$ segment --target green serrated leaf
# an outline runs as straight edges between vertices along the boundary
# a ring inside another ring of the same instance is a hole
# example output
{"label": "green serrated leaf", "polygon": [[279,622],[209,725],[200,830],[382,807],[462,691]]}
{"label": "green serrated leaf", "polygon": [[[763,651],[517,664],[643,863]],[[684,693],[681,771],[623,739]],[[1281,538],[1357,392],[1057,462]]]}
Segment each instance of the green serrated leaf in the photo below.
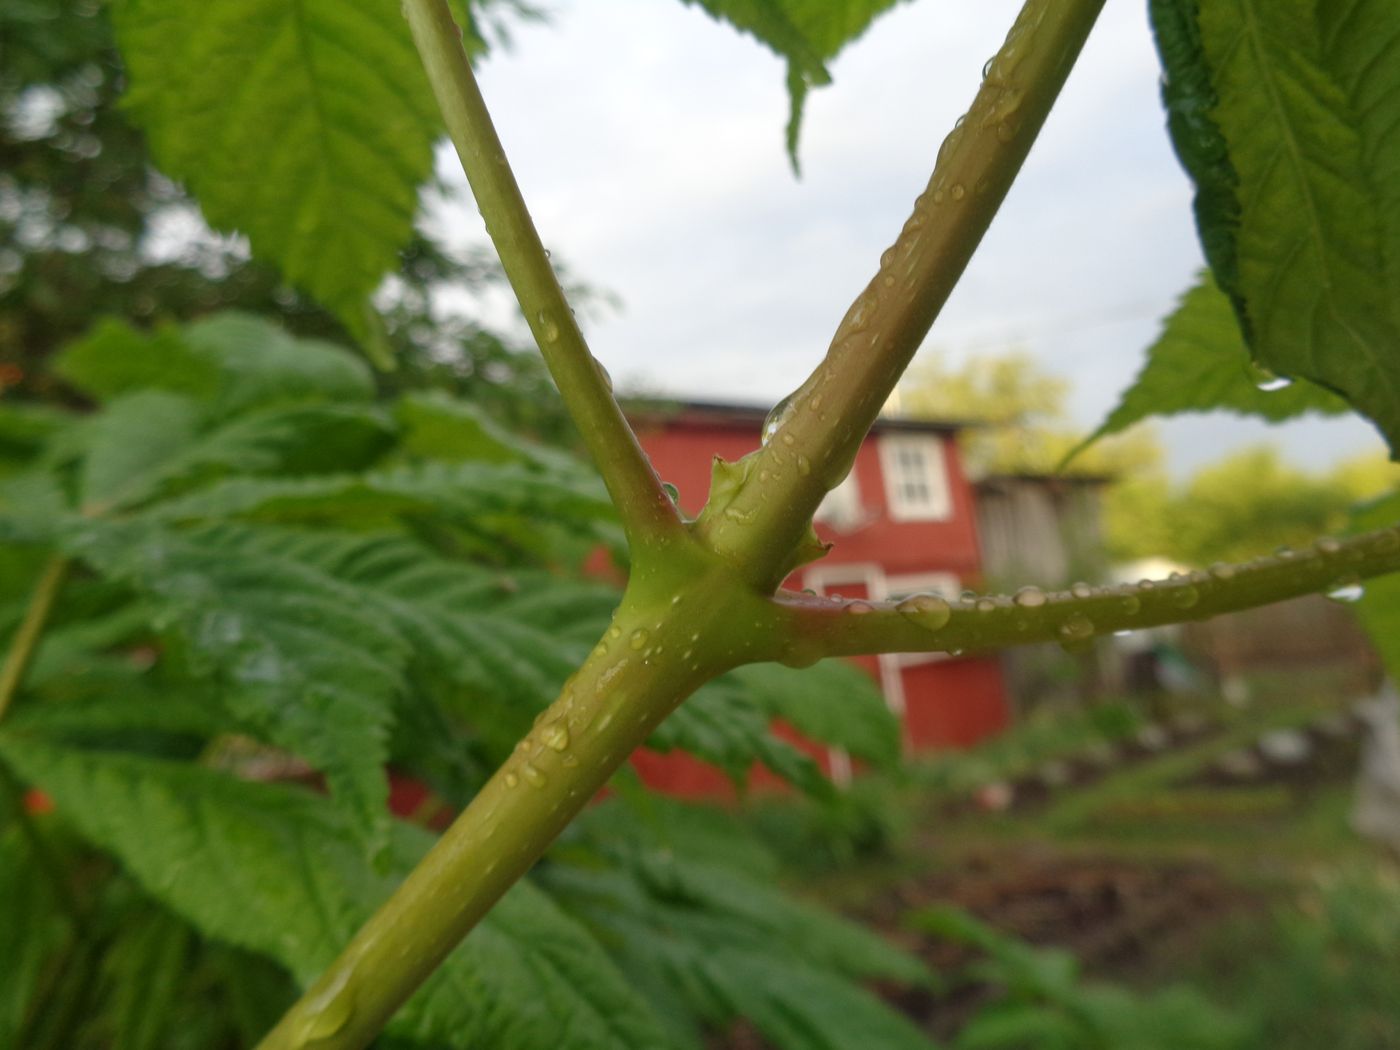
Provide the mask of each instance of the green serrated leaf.
{"label": "green serrated leaf", "polygon": [[364,528],[391,527],[412,516],[431,515],[485,529],[491,525],[491,515],[510,515],[529,520],[551,520],[587,529],[592,521],[610,521],[615,515],[598,480],[589,476],[543,473],[518,465],[434,462],[369,472],[302,479],[233,479],[164,503],[149,512],[154,520],[187,522],[244,517],[272,521],[358,526]]}
{"label": "green serrated leaf", "polygon": [[70,424],[72,420],[70,413],[57,407],[36,403],[0,401],[0,476],[21,470],[30,465],[44,446],[47,439]]}
{"label": "green serrated leaf", "polygon": [[91,522],[73,528],[66,539],[70,551],[106,577],[126,583],[151,606],[157,628],[177,635],[187,647],[194,670],[218,681],[227,711],[277,745],[297,753],[326,775],[332,790],[372,840],[381,836],[386,826],[384,765],[395,697],[402,693],[409,645],[361,591],[305,565],[283,558],[209,546],[146,525]]}
{"label": "green serrated leaf", "polygon": [[870,676],[843,660],[828,660],[810,668],[799,670],[772,663],[747,665],[731,673],[762,705],[771,717],[782,719],[808,737],[846,750],[853,756],[884,768],[897,764],[901,754],[901,727]]}
{"label": "green serrated leaf", "polygon": [[106,401],[138,390],[162,390],[203,400],[211,399],[218,390],[220,377],[216,363],[193,352],[175,326],[163,326],[152,332],[143,332],[117,318],[102,319],[81,338],[63,348],[54,358],[51,367],[54,373],[74,387],[95,400]]}
{"label": "green serrated leaf", "polygon": [[799,904],[739,873],[690,857],[679,859],[665,849],[645,846],[632,837],[616,834],[615,812],[583,815],[581,832],[591,836],[599,855],[585,864],[555,863],[542,871],[541,880],[573,912],[595,929],[622,969],[683,1034],[674,1045],[696,1045],[699,1024],[722,1025],[739,1016],[750,1018],[773,1044],[786,1050],[929,1047],[929,1042],[913,1026],[853,983],[853,979],[876,976],[918,982],[928,979],[922,965],[871,934],[808,906]]}
{"label": "green serrated leaf", "polygon": [[386,415],[372,406],[297,404],[257,408],[205,430],[202,410],[190,399],[157,391],[144,391],[118,397],[86,424],[88,449],[83,463],[82,486],[84,506],[106,510],[129,509],[165,495],[209,483],[231,475],[277,475],[308,476],[363,467],[377,457],[393,438]]}
{"label": "green serrated leaf", "polygon": [[231,415],[257,405],[292,402],[323,401],[339,405],[369,401],[374,395],[374,380],[365,363],[342,347],[322,340],[293,337],[275,322],[253,315],[229,310],[192,323],[182,328],[182,338],[199,359],[215,363],[220,377],[216,407],[219,415]]}
{"label": "green serrated leaf", "polygon": [[825,64],[864,32],[875,18],[894,6],[897,0],[846,0],[838,4],[823,0],[683,0],[701,8],[714,18],[728,23],[738,30],[755,38],[787,61],[786,81],[790,98],[790,114],[785,131],[788,152],[795,172],[798,168],[797,146],[805,98],[809,88],[831,83]]}
{"label": "green serrated leaf", "polygon": [[[390,867],[382,875],[367,865],[344,818],[322,797],[303,791],[241,781],[191,765],[55,748],[14,736],[0,736],[0,754],[27,779],[41,786],[87,839],[112,852],[146,889],[210,936],[277,959],[304,984],[315,977],[432,843],[429,834],[400,823],[393,828]],[[397,1015],[388,1032],[441,1047],[510,1047],[515,1050],[630,1050],[668,1045],[647,1005],[628,988],[594,940],[532,884],[518,883]]]}
{"label": "green serrated leaf", "polygon": [[363,306],[384,275],[397,265],[396,251],[411,239],[419,185],[432,174],[432,145],[439,126],[417,55],[395,0],[347,4],[329,0],[210,0],[192,5],[178,0],[120,0],[114,11],[115,32],[130,78],[128,111],[149,136],[152,153],[163,170],[190,186],[213,227],[246,233],[255,255],[275,262],[291,281],[307,289],[356,331],[363,330]]}
{"label": "green serrated leaf", "polygon": [[720,678],[701,687],[648,738],[647,746],[663,752],[680,749],[721,769],[740,789],[746,785],[751,768],[758,762],[808,794],[820,797],[829,795],[833,788],[813,759],[771,732],[772,715],[736,678]]}
{"label": "green serrated leaf", "polygon": [[1400,280],[1400,139],[1392,133],[1400,113],[1400,7],[1387,0],[1200,0],[1195,9],[1195,33],[1178,33],[1177,46],[1191,53],[1190,64],[1208,69],[1214,99],[1209,118],[1223,137],[1237,185],[1238,219],[1222,209],[1209,220],[1202,234],[1217,264],[1230,253],[1219,244],[1226,230],[1232,241],[1235,273],[1216,271],[1239,309],[1255,361],[1277,375],[1310,380],[1339,393],[1377,424],[1395,451],[1400,444]]}
{"label": "green serrated leaf", "polygon": [[538,446],[506,431],[470,402],[435,391],[408,393],[397,403],[396,414],[403,428],[400,448],[408,455],[426,459],[496,463],[528,463],[547,468],[577,469],[577,463],[559,452]]}
{"label": "green serrated leaf", "polygon": [[1111,414],[1071,457],[1096,440],[1124,430],[1152,416],[1219,410],[1258,416],[1275,423],[1307,413],[1337,414],[1350,410],[1343,399],[1303,379],[1278,389],[1260,389],[1231,303],[1208,272],[1183,295],[1175,311],[1164,321],[1161,333],[1148,350],[1145,365]]}
{"label": "green serrated leaf", "polygon": [[1175,151],[1196,186],[1193,206],[1206,260],[1225,288],[1233,292],[1238,281],[1234,237],[1241,210],[1237,198],[1238,179],[1231,164],[1227,144],[1211,115],[1217,99],[1201,44],[1196,18],[1197,0],[1149,0],[1150,16],[1163,69],[1162,100],[1167,112],[1168,126]]}
{"label": "green serrated leaf", "polygon": [[192,443],[203,422],[203,412],[196,402],[185,396],[157,390],[142,390],[119,396],[82,426],[86,448],[80,475],[79,488],[81,506],[93,512],[124,505],[147,494],[150,483],[170,461]]}

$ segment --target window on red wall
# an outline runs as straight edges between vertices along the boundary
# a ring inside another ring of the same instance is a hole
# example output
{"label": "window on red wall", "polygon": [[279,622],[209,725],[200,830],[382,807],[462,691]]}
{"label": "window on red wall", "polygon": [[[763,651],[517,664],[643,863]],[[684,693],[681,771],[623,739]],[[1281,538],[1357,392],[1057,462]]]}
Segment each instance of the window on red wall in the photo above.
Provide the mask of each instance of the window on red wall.
{"label": "window on red wall", "polygon": [[841,532],[853,531],[867,522],[863,508],[855,473],[853,469],[841,483],[827,493],[814,515],[815,520],[822,522]]}
{"label": "window on red wall", "polygon": [[951,499],[941,440],[937,435],[881,435],[879,449],[891,520],[897,521],[917,521],[946,520],[951,516]]}

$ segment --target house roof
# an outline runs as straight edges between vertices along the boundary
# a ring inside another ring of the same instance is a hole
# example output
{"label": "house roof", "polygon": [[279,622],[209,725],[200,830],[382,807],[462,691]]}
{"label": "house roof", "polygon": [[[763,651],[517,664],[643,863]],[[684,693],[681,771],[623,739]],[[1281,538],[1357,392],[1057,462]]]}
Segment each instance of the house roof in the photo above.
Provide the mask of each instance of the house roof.
{"label": "house roof", "polygon": [[1037,484],[1049,486],[1102,486],[1110,484],[1117,480],[1115,475],[1100,473],[1071,473],[1061,474],[1050,472],[1010,472],[983,475],[973,480],[976,487],[1003,487],[1015,484]]}
{"label": "house roof", "polygon": [[[728,425],[750,430],[760,428],[771,411],[771,406],[730,402],[696,400],[628,399],[623,402],[624,412],[632,421],[656,425],[665,423],[678,424]],[[949,433],[979,425],[973,421],[932,420],[881,416],[872,425],[872,431],[905,431]]]}

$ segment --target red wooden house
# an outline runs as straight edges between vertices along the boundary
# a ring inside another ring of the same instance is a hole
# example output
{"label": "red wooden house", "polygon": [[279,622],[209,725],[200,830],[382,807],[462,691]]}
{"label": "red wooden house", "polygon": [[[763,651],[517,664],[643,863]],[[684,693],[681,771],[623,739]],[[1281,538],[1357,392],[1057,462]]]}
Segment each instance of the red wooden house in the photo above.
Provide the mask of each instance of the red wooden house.
{"label": "red wooden house", "polygon": [[[829,495],[817,513],[816,529],[823,540],[835,543],[828,556],[795,572],[785,585],[854,598],[887,599],[922,591],[936,591],[950,598],[979,583],[982,569],[972,488],[962,470],[954,424],[881,418],[861,448],[849,478]],[[1008,707],[1000,666],[994,657],[952,657],[942,654],[889,655],[856,658],[880,683],[888,704],[901,717],[908,752],[969,745],[1006,726]],[[661,477],[679,488],[683,511],[696,514],[708,493],[711,459],[716,454],[732,462],[757,447],[766,409],[732,404],[687,402],[628,410],[642,444]],[[839,779],[848,772],[842,755],[827,756],[829,768]]]}

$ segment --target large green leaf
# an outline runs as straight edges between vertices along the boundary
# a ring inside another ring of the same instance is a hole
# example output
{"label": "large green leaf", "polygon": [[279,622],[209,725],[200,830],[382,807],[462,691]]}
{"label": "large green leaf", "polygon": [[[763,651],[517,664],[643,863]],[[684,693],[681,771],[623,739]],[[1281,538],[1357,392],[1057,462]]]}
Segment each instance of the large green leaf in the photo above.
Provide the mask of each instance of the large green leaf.
{"label": "large green leaf", "polygon": [[163,326],[149,333],[140,331],[122,320],[109,318],[100,321],[79,339],[65,346],[54,358],[51,365],[52,371],[69,384],[95,400],[105,401],[133,391],[159,389],[207,400],[217,393],[220,378],[216,364],[195,354],[187,344],[178,327]]}
{"label": "large green leaf", "polygon": [[[85,837],[113,853],[146,889],[211,936],[277,959],[304,983],[314,978],[431,844],[428,834],[403,824],[393,826],[390,869],[381,875],[367,865],[343,817],[323,798],[304,791],[239,781],[196,766],[66,749],[15,735],[0,738],[0,754],[26,778],[42,787]],[[525,1050],[633,1050],[667,1045],[648,1006],[625,983],[595,941],[529,882],[513,888],[395,1018],[390,1030],[433,1046]]]}
{"label": "large green leaf", "polygon": [[229,310],[182,326],[165,325],[146,333],[116,319],[102,320],[80,339],[63,348],[54,361],[53,370],[69,384],[96,400],[107,401],[132,392],[155,390],[185,395],[209,406],[214,415],[225,416],[273,403],[327,401],[340,405],[369,401],[375,390],[366,364],[349,352],[325,341],[292,337],[277,323],[252,315]]}
{"label": "large green leaf", "polygon": [[202,415],[199,405],[187,397],[158,390],[140,390],[117,398],[100,413],[84,421],[82,428],[85,447],[79,483],[79,504],[88,512],[108,511],[147,494],[151,478],[157,478],[170,459],[189,447],[201,427]]}
{"label": "large green leaf", "polygon": [[1262,417],[1274,423],[1309,412],[1335,414],[1349,410],[1345,400],[1303,379],[1279,388],[1252,369],[1235,313],[1209,272],[1185,294],[1147,353],[1147,362],[1117,406],[1084,444],[1118,432],[1152,416],[1221,410]]}
{"label": "large green leaf", "polygon": [[82,505],[90,509],[128,509],[164,495],[212,482],[227,476],[276,475],[307,476],[365,466],[392,441],[388,417],[372,406],[312,404],[275,405],[250,411],[209,427],[203,409],[189,398],[156,390],[143,390],[119,396],[84,423],[85,443],[80,489]]}
{"label": "large green leaf", "polygon": [[1235,202],[1198,210],[1204,242],[1223,288],[1237,305],[1254,360],[1277,375],[1310,380],[1338,392],[1379,426],[1394,449],[1400,449],[1400,226],[1400,137],[1393,132],[1400,115],[1400,7],[1388,0],[1181,0],[1153,5],[1169,82],[1192,81],[1197,106],[1204,99],[1199,70],[1207,69],[1212,96],[1209,123],[1223,138],[1225,149],[1201,149],[1191,136],[1209,135],[1200,122],[1173,121],[1172,130],[1201,191],[1222,202],[1233,179]]}
{"label": "large green leaf", "polygon": [[327,401],[337,404],[367,401],[375,395],[373,381],[367,365],[342,347],[322,340],[294,337],[276,323],[255,315],[226,311],[184,326],[181,336],[198,359],[213,362],[220,372],[216,406],[221,414],[229,414],[256,405],[294,401]]}
{"label": "large green leaf", "polygon": [[391,524],[413,515],[436,515],[450,521],[485,525],[491,515],[508,514],[537,519],[583,522],[612,518],[612,510],[599,481],[583,475],[546,474],[517,465],[431,462],[364,473],[293,479],[233,479],[166,502],[151,512],[161,520],[194,522],[242,517],[273,521],[371,526]]}
{"label": "large green leaf", "polygon": [[296,752],[325,774],[333,791],[365,830],[377,837],[385,829],[387,789],[383,771],[395,697],[403,691],[409,644],[354,587],[291,559],[208,544],[144,525],[90,522],[72,527],[65,539],[70,551],[106,577],[126,583],[149,604],[156,627],[179,638],[188,651],[195,671],[219,682],[228,711],[277,745]]}
{"label": "large green leaf", "polygon": [[828,84],[830,79],[825,63],[836,56],[843,47],[860,36],[874,19],[895,5],[896,0],[702,0],[682,0],[700,7],[710,15],[757,39],[786,61],[791,110],[787,131],[787,147],[795,169],[797,165],[797,145],[805,97],[810,87]]}
{"label": "large green leaf", "polygon": [[115,33],[130,76],[128,111],[149,136],[152,152],[162,169],[191,186],[212,226],[246,233],[255,254],[277,263],[285,274],[362,331],[367,297],[397,262],[397,252],[412,236],[418,186],[430,176],[438,119],[397,0],[344,3],[333,0],[203,0],[121,0],[115,6]]}
{"label": "large green leaf", "polygon": [[922,966],[878,937],[808,905],[797,903],[738,870],[692,854],[677,854],[671,843],[634,833],[627,810],[612,804],[582,815],[575,835],[584,854],[577,863],[557,863],[541,870],[540,879],[568,909],[591,926],[635,986],[654,1001],[673,1028],[673,1046],[698,1046],[701,1025],[722,1025],[736,1017],[749,1017],[773,1044],[786,1050],[843,1050],[851,1047],[928,1049],[930,1042],[915,1028],[854,983],[869,976],[921,983],[929,978]]}
{"label": "large green leaf", "polygon": [[901,753],[901,727],[871,677],[844,660],[829,660],[810,668],[799,670],[772,663],[748,665],[731,673],[744,685],[770,715],[788,723],[812,739],[845,749],[852,755],[884,768],[898,763]]}

